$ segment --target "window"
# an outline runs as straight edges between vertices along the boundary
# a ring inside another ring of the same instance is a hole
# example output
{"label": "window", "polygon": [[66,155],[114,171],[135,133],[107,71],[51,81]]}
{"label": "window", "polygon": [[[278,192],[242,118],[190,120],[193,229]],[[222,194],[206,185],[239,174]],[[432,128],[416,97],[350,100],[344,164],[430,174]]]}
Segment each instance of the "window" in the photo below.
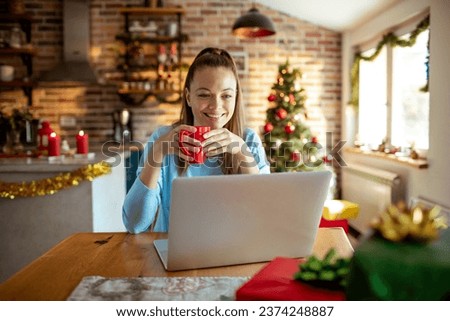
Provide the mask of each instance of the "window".
{"label": "window", "polygon": [[425,31],[419,35],[414,46],[410,47],[397,47],[393,48],[393,70],[392,75],[393,79],[392,94],[392,118],[391,141],[394,146],[409,146],[414,143],[416,148],[427,150],[428,146],[429,103],[429,93],[419,90],[426,85],[426,67],[425,62],[427,55],[427,47],[429,32]]}
{"label": "window", "polygon": [[[360,140],[367,145],[377,147],[387,135],[387,70],[386,45],[377,57],[372,61],[360,61],[360,90],[359,97],[360,101],[359,118],[359,130]],[[362,53],[368,56],[372,55],[374,50]]]}
{"label": "window", "polygon": [[[410,47],[397,47],[384,46],[379,55],[372,61],[360,60],[359,87],[359,121],[358,125],[359,139],[362,143],[374,149],[384,140],[397,147],[409,147],[413,145],[418,149],[427,150],[429,142],[429,124],[428,120],[429,110],[429,93],[421,90],[426,84],[427,78],[426,62],[428,54],[428,45],[429,31],[427,30],[419,34],[414,45]],[[362,56],[369,56],[373,53],[373,49],[365,51]],[[409,40],[409,33],[401,37]]]}

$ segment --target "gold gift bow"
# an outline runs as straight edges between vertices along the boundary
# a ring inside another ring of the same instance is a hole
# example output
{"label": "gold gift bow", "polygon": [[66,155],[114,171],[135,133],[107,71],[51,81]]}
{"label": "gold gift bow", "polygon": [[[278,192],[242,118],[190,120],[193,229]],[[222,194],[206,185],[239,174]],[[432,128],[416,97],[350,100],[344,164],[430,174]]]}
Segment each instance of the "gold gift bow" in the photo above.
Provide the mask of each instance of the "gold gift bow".
{"label": "gold gift bow", "polygon": [[421,242],[427,242],[437,238],[439,229],[448,228],[446,217],[441,215],[441,209],[438,205],[430,209],[427,209],[420,204],[409,209],[401,202],[398,206],[390,205],[371,225],[376,230],[386,239],[395,242],[399,242],[407,240],[411,240]]}

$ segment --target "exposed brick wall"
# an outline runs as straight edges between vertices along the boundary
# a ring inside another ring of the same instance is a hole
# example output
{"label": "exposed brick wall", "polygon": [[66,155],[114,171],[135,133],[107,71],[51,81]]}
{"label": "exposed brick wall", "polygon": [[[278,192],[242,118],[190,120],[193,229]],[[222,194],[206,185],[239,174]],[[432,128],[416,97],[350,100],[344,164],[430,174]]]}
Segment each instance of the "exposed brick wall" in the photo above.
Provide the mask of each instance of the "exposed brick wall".
{"label": "exposed brick wall", "polygon": [[[284,63],[287,58],[294,67],[299,67],[303,73],[303,85],[307,94],[308,125],[323,143],[327,132],[333,132],[334,140],[340,139],[341,62],[341,34],[311,24],[257,4],[258,9],[273,20],[277,30],[277,35],[257,40],[241,40],[231,35],[231,27],[235,19],[246,12],[251,6],[251,1],[233,0],[229,1],[199,0],[186,1],[176,0],[164,0],[164,6],[181,5],[187,10],[182,20],[183,32],[189,34],[189,41],[183,45],[183,62],[189,64],[197,52],[207,46],[218,46],[233,52],[245,52],[248,56],[248,73],[241,78],[247,110],[246,118],[249,126],[259,131],[265,120],[265,112],[268,106],[267,97],[276,78],[279,64]],[[116,94],[114,85],[101,84],[96,86],[71,88],[36,88],[33,93],[34,111],[42,118],[50,120],[54,128],[73,145],[75,132],[81,128],[89,132],[93,145],[99,145],[112,137],[113,130],[111,113],[125,107]],[[143,0],[128,1],[114,0],[90,0],[91,32],[91,60],[101,82],[108,72],[115,71],[117,50],[121,44],[115,41],[115,35],[123,31],[123,16],[118,13],[118,9],[126,4],[143,5]],[[50,69],[60,62],[62,55],[62,0],[43,0],[37,1],[25,0],[27,11],[33,15],[32,42],[40,50],[33,62],[36,79],[42,72]],[[133,114],[135,139],[144,141],[157,126],[175,121],[179,114],[179,105],[161,104],[150,98],[143,106],[129,108]],[[26,103],[20,90],[0,93],[0,103]],[[72,115],[77,117],[77,128],[60,128],[59,123],[61,115]],[[20,59],[11,62],[20,66]]]}

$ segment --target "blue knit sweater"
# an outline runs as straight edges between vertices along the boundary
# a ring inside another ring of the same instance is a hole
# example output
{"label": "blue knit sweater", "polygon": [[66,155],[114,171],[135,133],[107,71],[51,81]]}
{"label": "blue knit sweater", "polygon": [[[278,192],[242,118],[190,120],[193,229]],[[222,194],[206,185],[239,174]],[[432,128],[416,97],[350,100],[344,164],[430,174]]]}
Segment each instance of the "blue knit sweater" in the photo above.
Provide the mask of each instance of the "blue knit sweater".
{"label": "blue knit sweater", "polygon": [[[165,126],[158,129],[151,135],[142,155],[139,166],[137,170],[137,178],[127,194],[123,206],[122,216],[125,227],[131,233],[140,233],[146,231],[153,222],[157,216],[154,226],[154,231],[161,232],[167,232],[170,212],[171,190],[172,181],[179,176],[175,155],[168,155],[164,158],[160,176],[156,188],[151,189],[144,185],[139,177],[142,170],[144,162],[149,151],[156,139],[170,131],[172,127]],[[258,166],[260,173],[269,174],[270,170],[261,141],[257,134],[252,129],[246,129],[243,138],[250,150]],[[192,164],[188,166],[185,176],[190,177],[196,176],[223,175],[219,161],[216,157],[206,159],[205,164]]]}

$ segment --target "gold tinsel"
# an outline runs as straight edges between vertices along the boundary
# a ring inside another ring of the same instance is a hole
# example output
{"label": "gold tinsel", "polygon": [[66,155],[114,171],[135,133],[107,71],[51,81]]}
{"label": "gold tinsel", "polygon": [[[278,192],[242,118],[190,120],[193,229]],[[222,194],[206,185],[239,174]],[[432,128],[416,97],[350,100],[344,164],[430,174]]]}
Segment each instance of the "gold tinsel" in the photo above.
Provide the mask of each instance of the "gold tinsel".
{"label": "gold tinsel", "polygon": [[380,233],[383,238],[395,242],[407,241],[426,242],[434,240],[438,237],[438,230],[447,227],[446,217],[440,215],[441,209],[437,206],[430,209],[427,209],[420,205],[420,204],[409,209],[402,202],[396,206],[394,205],[389,206],[372,224],[372,226],[376,231]]}
{"label": "gold tinsel", "polygon": [[102,162],[93,164],[89,164],[71,172],[61,173],[53,177],[39,180],[34,180],[30,182],[14,183],[0,181],[0,197],[13,199],[17,197],[30,197],[51,195],[63,189],[79,185],[79,183],[86,180],[91,181],[97,177],[111,173],[111,166],[106,162]]}

